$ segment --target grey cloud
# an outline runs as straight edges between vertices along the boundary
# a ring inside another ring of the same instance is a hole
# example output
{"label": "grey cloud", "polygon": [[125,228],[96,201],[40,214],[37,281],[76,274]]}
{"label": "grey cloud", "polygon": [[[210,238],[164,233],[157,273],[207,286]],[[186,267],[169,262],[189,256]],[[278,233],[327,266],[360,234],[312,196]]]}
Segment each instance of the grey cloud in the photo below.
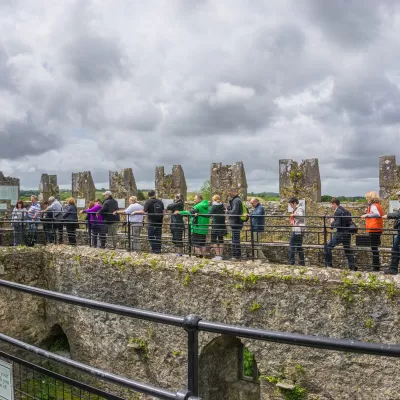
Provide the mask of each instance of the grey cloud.
{"label": "grey cloud", "polygon": [[341,0],[329,1],[310,0],[297,3],[297,10],[304,10],[310,16],[312,23],[319,27],[329,40],[335,42],[341,46],[349,49],[359,47],[365,46],[379,37],[381,27],[384,22],[384,16],[393,12],[398,3],[393,0],[376,1],[374,0]]}
{"label": "grey cloud", "polygon": [[128,76],[128,70],[124,64],[123,53],[118,44],[112,39],[99,36],[92,34],[80,36],[74,37],[62,50],[62,57],[67,76],[80,83],[103,83],[108,81],[114,77],[119,77],[124,78]]}
{"label": "grey cloud", "polygon": [[28,155],[38,155],[52,149],[62,147],[62,138],[49,135],[35,126],[33,122],[28,117],[27,121],[15,121],[6,124],[4,128],[0,130],[1,147],[0,148],[0,157],[11,159],[16,159]]}

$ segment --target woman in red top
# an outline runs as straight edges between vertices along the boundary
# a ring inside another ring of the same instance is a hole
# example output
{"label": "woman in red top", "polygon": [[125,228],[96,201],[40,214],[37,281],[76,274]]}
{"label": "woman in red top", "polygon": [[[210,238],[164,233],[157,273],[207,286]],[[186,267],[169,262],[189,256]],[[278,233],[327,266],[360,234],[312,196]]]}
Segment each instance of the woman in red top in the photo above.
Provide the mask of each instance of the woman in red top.
{"label": "woman in red top", "polygon": [[382,217],[384,214],[383,210],[379,203],[380,203],[379,193],[371,191],[373,192],[367,192],[365,196],[368,203],[368,207],[365,214],[360,217],[365,219],[366,227],[366,231],[369,235],[370,239],[372,254],[372,267],[369,271],[376,272],[380,271],[380,264],[379,247],[381,243],[381,237],[383,230],[383,221]]}

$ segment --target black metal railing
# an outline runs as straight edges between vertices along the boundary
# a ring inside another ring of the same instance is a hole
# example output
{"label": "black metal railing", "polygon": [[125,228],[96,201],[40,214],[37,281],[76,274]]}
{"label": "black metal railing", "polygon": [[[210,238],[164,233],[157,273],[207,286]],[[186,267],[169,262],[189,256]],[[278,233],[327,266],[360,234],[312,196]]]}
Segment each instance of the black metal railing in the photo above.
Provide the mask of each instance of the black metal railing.
{"label": "black metal railing", "polygon": [[[51,220],[27,220],[24,215],[20,221],[5,219],[0,225],[0,245],[5,246],[15,245],[56,244],[86,245],[91,247],[114,248],[130,251],[165,253],[212,258],[261,259],[284,264],[327,265],[327,252],[333,253],[333,267],[349,267],[349,257],[354,258],[354,264],[360,269],[381,265],[390,265],[392,256],[399,255],[399,250],[393,247],[394,238],[399,231],[392,228],[392,222],[386,220],[383,230],[375,244],[371,242],[371,235],[367,231],[360,217],[352,217],[358,226],[358,234],[347,234],[345,243],[334,247],[329,244],[336,233],[331,227],[328,215],[306,215],[306,227],[294,227],[289,224],[287,215],[250,216],[249,220],[238,226],[232,226],[228,221],[222,226],[213,225],[212,219],[215,215],[206,214],[200,215],[209,219],[209,224],[201,225],[197,223],[195,215],[184,215],[182,224],[178,225],[170,221],[170,214],[165,214],[163,223],[159,224],[149,221],[149,216],[142,223],[132,222],[130,216],[122,215],[122,221],[111,223],[83,220],[73,221]],[[265,224],[254,224],[255,218],[265,218]],[[198,235],[199,230],[208,234]]]}
{"label": "black metal railing", "polygon": [[198,400],[199,364],[199,355],[198,336],[201,331],[269,342],[279,343],[306,347],[391,357],[400,357],[400,345],[361,342],[356,340],[342,339],[266,330],[214,322],[204,320],[199,316],[192,314],[185,317],[149,311],[87,299],[20,284],[3,280],[0,280],[1,287],[26,293],[57,301],[97,310],[108,312],[119,315],[182,328],[187,332],[187,388],[175,393],[146,384],[137,382],[66,358],[28,344],[0,333],[0,341],[34,353],[38,355],[91,374],[107,381],[118,384],[139,392],[163,399],[183,399]]}

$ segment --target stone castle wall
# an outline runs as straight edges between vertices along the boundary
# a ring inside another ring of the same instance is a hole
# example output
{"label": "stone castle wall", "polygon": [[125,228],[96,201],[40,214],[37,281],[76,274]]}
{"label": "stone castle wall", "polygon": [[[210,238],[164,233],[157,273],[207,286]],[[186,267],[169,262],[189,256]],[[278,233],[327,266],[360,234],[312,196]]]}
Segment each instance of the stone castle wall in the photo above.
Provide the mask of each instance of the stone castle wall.
{"label": "stone castle wall", "polygon": [[290,159],[285,159],[279,160],[279,188],[281,201],[287,202],[290,197],[294,196],[300,199],[307,199],[312,202],[316,203],[321,201],[321,183],[318,158],[317,158],[303,160],[300,164]]}
{"label": "stone castle wall", "polygon": [[[44,249],[0,249],[0,278],[97,300],[183,316],[195,312],[206,320],[282,331],[391,344],[400,343],[399,318],[400,287],[397,280],[364,273],[345,275],[340,271],[309,267],[307,270],[267,264],[216,262],[194,259],[167,257],[138,255],[89,249],[48,246]],[[200,337],[200,394],[204,400],[223,400],[286,399],[290,392],[283,393],[275,384],[279,378],[308,391],[306,399],[334,400],[355,399],[364,400],[377,399],[384,400],[397,399],[400,391],[399,359],[306,348],[220,336],[201,332]],[[2,332],[34,344],[40,343],[55,325],[59,325],[67,336],[73,359],[135,379],[175,390],[186,385],[186,336],[183,329],[145,322],[60,303],[1,289],[0,296]],[[259,383],[239,380],[239,350],[242,342],[255,356],[261,377]],[[145,342],[145,352],[132,345],[137,339]]]}
{"label": "stone castle wall", "polygon": [[109,171],[109,188],[113,195],[114,199],[125,199],[126,206],[129,201],[129,197],[137,195],[137,188],[133,172],[131,168],[127,168],[117,171]]}
{"label": "stone castle wall", "polygon": [[90,171],[86,171],[84,172],[72,173],[72,197],[76,199],[85,199],[86,203],[90,201],[95,199],[96,194],[96,190],[92,176]]}
{"label": "stone castle wall", "polygon": [[160,166],[156,167],[155,174],[155,184],[156,196],[161,199],[172,199],[176,194],[180,194],[185,201],[187,198],[187,186],[185,177],[184,172],[181,165],[174,165],[171,174],[165,174],[164,167]]}
{"label": "stone castle wall", "polygon": [[247,200],[247,192],[248,186],[243,162],[236,162],[231,165],[222,165],[222,163],[213,163],[211,167],[210,185],[211,189],[211,194],[219,194],[225,203],[228,199],[228,192],[230,188],[234,188],[238,189],[239,195],[243,200]]}
{"label": "stone castle wall", "polygon": [[57,175],[54,175],[42,174],[39,186],[39,201],[46,201],[50,198],[48,197],[54,196],[55,198],[59,198],[59,187],[57,184]]}

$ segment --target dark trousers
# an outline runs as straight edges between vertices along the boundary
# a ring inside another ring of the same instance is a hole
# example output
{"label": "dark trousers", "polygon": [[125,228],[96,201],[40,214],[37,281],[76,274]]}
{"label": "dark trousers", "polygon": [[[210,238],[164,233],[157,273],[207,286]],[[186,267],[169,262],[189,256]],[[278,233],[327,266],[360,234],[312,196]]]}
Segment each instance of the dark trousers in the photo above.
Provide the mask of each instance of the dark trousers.
{"label": "dark trousers", "polygon": [[231,228],[232,240],[232,257],[237,258],[241,258],[241,250],[240,237],[242,226],[238,227],[233,227]]}
{"label": "dark trousers", "polygon": [[161,253],[161,246],[162,230],[162,226],[161,224],[159,225],[149,225],[147,229],[148,229],[148,238],[152,251],[152,253],[159,254]]}
{"label": "dark trousers", "polygon": [[398,267],[400,256],[400,233],[394,237],[391,256],[391,261],[390,268],[396,271],[398,271]]}
{"label": "dark trousers", "polygon": [[381,232],[369,232],[371,245],[372,255],[372,266],[378,268],[380,267],[380,265],[379,246],[381,245]]}
{"label": "dark trousers", "polygon": [[344,252],[347,259],[349,268],[353,270],[355,267],[355,263],[354,256],[351,250],[351,235],[347,233],[335,233],[333,236],[331,241],[327,244],[326,255],[326,264],[328,267],[332,267],[332,250],[338,245],[343,244]]}
{"label": "dark trousers", "polygon": [[76,245],[76,226],[73,224],[68,225],[67,223],[66,228],[68,239],[69,244],[74,245]]}
{"label": "dark trousers", "polygon": [[14,237],[14,246],[21,245],[22,245],[25,243],[24,236],[24,224],[22,223],[13,223]]}
{"label": "dark trousers", "polygon": [[[62,244],[63,242],[63,229],[64,225],[62,222],[58,222],[54,224],[55,228],[54,237],[54,242],[57,243]],[[58,233],[58,242],[56,237],[57,236],[56,232],[56,230]]]}
{"label": "dark trousers", "polygon": [[92,224],[94,225],[90,225],[91,238],[93,247],[97,247],[98,243],[99,242],[100,242],[100,246],[101,248],[105,248],[106,242],[106,237],[107,229],[105,225],[106,224]]}
{"label": "dark trousers", "polygon": [[299,233],[299,235],[292,231],[290,238],[289,259],[290,266],[291,265],[295,265],[295,258],[296,252],[297,252],[299,259],[299,265],[304,266],[305,264],[305,259],[303,247],[302,248],[303,242],[303,234]]}

